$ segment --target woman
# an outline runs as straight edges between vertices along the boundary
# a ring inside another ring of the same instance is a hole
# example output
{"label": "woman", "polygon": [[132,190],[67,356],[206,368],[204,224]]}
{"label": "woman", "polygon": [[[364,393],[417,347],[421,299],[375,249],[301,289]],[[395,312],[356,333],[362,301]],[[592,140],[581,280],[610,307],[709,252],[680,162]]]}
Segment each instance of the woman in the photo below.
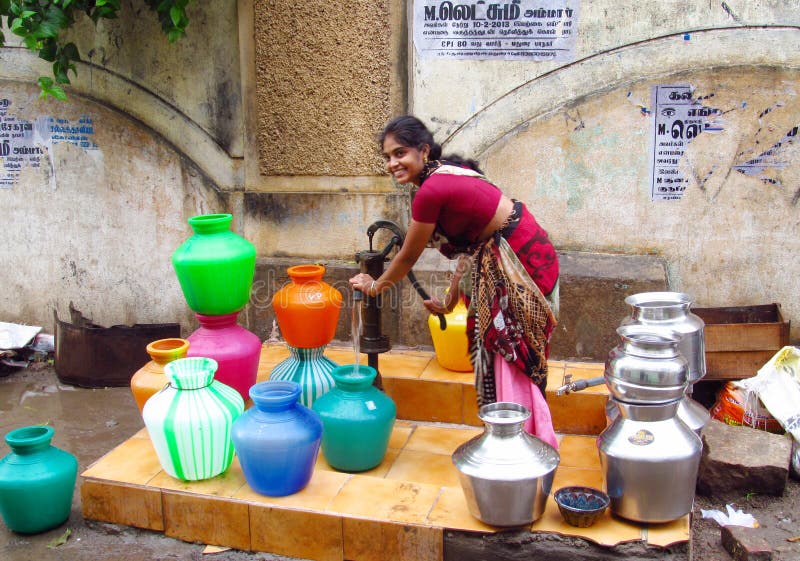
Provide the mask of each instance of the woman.
{"label": "woman", "polygon": [[[555,322],[554,305],[557,301],[558,259],[547,235],[522,203],[508,198],[485,177],[475,161],[452,155],[442,158],[441,149],[423,123],[414,116],[400,116],[388,123],[379,138],[387,170],[398,183],[415,185],[412,206],[412,218],[402,246],[378,280],[362,272],[349,280],[353,288],[374,296],[390,288],[403,279],[429,243],[433,242],[449,258],[458,257],[458,265],[443,303],[434,298],[423,303],[431,313],[447,313],[453,309],[463,291],[469,305],[468,332],[479,405],[500,400],[495,383],[495,369],[509,366],[523,373],[544,395],[547,373],[547,345]],[[470,282],[461,283],[462,277],[471,266]]]}

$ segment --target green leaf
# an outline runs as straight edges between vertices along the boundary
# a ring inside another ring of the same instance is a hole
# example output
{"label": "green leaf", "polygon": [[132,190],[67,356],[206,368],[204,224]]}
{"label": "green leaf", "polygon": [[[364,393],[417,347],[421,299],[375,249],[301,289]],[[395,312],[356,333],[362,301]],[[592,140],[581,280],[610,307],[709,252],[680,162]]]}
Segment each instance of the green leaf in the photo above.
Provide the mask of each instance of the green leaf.
{"label": "green leaf", "polygon": [[173,29],[168,32],[168,39],[170,43],[174,43],[175,41],[179,40],[184,33],[182,30],[177,29]]}
{"label": "green leaf", "polygon": [[23,19],[28,19],[37,14],[39,12],[27,10],[21,13],[19,17]]}
{"label": "green leaf", "polygon": [[27,49],[34,51],[38,51],[40,47],[40,43],[35,37],[31,35],[26,35],[23,41]]}
{"label": "green leaf", "polygon": [[[61,536],[54,539],[49,543],[47,545],[48,548],[53,548],[57,547],[66,543],[71,533],[71,531],[68,527]],[[61,90],[62,95],[64,90]]]}
{"label": "green leaf", "polygon": [[57,52],[57,46],[55,42],[51,40],[46,42],[39,51],[39,58],[40,58],[49,62],[53,62],[56,60]]}
{"label": "green leaf", "polygon": [[170,17],[174,26],[178,28],[181,21],[181,17],[183,13],[182,9],[176,6],[172,6],[170,10]]}
{"label": "green leaf", "polygon": [[69,60],[73,60],[80,61],[80,57],[79,52],[77,47],[74,43],[70,42],[62,47],[62,52],[63,56]]}
{"label": "green leaf", "polygon": [[10,26],[10,30],[14,33],[18,35],[24,35],[28,33],[26,32],[20,33],[19,31],[24,25],[24,20],[16,18],[12,22]]}

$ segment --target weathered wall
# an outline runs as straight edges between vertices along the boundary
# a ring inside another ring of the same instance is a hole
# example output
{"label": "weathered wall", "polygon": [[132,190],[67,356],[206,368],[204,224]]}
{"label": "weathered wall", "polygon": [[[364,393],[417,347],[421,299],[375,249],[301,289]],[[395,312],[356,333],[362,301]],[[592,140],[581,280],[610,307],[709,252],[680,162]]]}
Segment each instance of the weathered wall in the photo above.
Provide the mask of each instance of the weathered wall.
{"label": "weathered wall", "polygon": [[81,20],[72,36],[86,62],[78,64],[67,102],[39,100],[36,76],[50,74],[49,65],[21,47],[13,34],[5,32],[7,47],[0,49],[0,110],[4,124],[30,126],[22,138],[4,138],[13,147],[40,150],[39,155],[3,156],[0,186],[4,239],[0,252],[4,266],[0,276],[0,320],[39,325],[52,333],[54,309],[66,320],[69,303],[101,325],[178,321],[190,327],[194,319],[186,306],[171,267],[170,253],[192,233],[185,220],[196,213],[234,211],[240,206],[244,179],[242,161],[244,139],[239,67],[238,18],[234,2],[193,3],[188,9],[190,21],[187,37],[169,45],[154,15],[138,0],[122,1],[121,19],[94,24]]}
{"label": "weathered wall", "polygon": [[186,216],[226,209],[226,200],[196,167],[160,137],[120,113],[73,95],[68,104],[54,105],[40,100],[36,86],[3,81],[0,85],[4,97],[12,101],[7,113],[28,118],[52,114],[75,123],[81,116],[92,116],[94,149],[84,149],[65,141],[51,144],[39,167],[25,166],[13,187],[0,189],[0,204],[3,210],[4,242],[0,247],[0,260],[3,264],[0,299],[3,321],[37,324],[52,334],[54,309],[61,319],[69,320],[69,303],[101,325],[180,321],[187,325],[192,320],[171,267],[170,254],[191,232],[186,223]]}
{"label": "weathered wall", "polygon": [[[567,64],[506,61],[454,61],[414,58],[411,67],[412,111],[432,125],[448,150],[479,156],[488,174],[513,196],[528,202],[559,248],[599,252],[660,255],[667,261],[671,289],[688,292],[699,306],[719,306],[781,302],[785,316],[793,320],[792,341],[800,338],[798,291],[800,264],[791,257],[798,250],[798,153],[792,135],[797,125],[800,10],[797,2],[663,2],[634,0],[618,2],[581,2],[575,61]],[[680,164],[691,184],[681,201],[650,202],[648,167],[652,114],[649,110],[651,85],[688,84],[694,88],[694,97],[721,111],[721,131],[692,139]],[[781,164],[752,175],[738,172],[735,167],[774,147],[783,139],[777,154]],[[454,74],[470,77],[457,90],[452,87]]]}

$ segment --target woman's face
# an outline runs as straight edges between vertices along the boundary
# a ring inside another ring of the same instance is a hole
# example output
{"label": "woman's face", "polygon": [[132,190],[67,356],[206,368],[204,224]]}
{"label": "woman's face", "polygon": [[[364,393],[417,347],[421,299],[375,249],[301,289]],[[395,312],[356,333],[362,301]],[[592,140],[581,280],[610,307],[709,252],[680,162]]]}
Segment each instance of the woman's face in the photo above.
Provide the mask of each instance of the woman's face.
{"label": "woman's face", "polygon": [[401,184],[411,183],[417,186],[420,186],[420,178],[425,162],[430,150],[427,144],[420,149],[400,144],[391,133],[386,135],[383,144],[383,155],[386,162],[386,170]]}

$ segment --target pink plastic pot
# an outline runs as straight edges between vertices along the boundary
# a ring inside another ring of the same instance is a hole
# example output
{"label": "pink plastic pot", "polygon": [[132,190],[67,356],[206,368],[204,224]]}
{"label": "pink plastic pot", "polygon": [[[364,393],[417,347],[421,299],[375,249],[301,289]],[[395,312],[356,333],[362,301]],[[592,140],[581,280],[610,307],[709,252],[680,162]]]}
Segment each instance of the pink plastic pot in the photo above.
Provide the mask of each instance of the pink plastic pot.
{"label": "pink plastic pot", "polygon": [[256,335],[236,323],[238,312],[215,316],[196,314],[201,326],[187,338],[190,344],[187,356],[207,357],[215,360],[219,364],[215,379],[236,389],[246,402],[249,398],[249,389],[256,381],[261,349],[261,341]]}

